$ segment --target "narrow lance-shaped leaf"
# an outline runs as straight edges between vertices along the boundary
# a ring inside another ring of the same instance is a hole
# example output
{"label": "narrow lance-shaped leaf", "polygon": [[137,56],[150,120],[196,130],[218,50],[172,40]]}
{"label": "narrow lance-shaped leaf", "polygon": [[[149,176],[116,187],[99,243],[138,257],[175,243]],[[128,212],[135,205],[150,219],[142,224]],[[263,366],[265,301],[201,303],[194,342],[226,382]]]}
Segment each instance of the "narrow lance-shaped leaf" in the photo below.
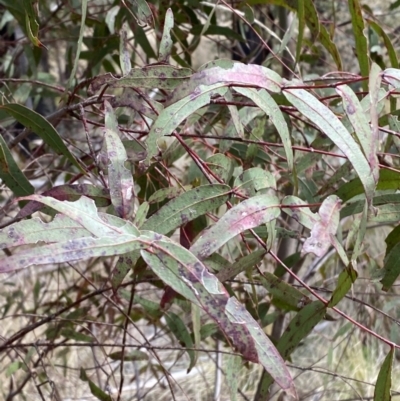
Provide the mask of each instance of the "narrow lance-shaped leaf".
{"label": "narrow lance-shaped leaf", "polygon": [[274,379],[288,394],[294,398],[297,398],[297,394],[292,380],[282,357],[273,344],[263,332],[257,322],[252,317],[242,304],[235,298],[231,297],[228,301],[226,307],[226,312],[230,320],[235,323],[246,325],[254,340],[260,362]]}
{"label": "narrow lance-shaped leaf", "polygon": [[308,92],[302,89],[293,89],[287,88],[283,91],[286,97],[297,109],[323,131],[338,147],[350,161],[357,173],[365,189],[366,196],[370,199],[373,195],[376,184],[372,174],[371,168],[367,160],[358,145],[347,130],[331,110],[324,105],[312,95]]}
{"label": "narrow lance-shaped leaf", "polygon": [[311,301],[309,297],[283,280],[272,274],[266,271],[261,277],[261,282],[264,288],[275,298],[283,302],[293,310],[297,310],[301,309],[304,305],[309,304]]}
{"label": "narrow lance-shaped leaf", "polygon": [[339,224],[341,200],[337,196],[333,195],[325,199],[320,208],[318,213],[320,217],[320,221],[316,222],[312,228],[310,237],[305,242],[303,246],[302,253],[314,253],[316,256],[321,257],[327,252],[332,243],[331,236],[335,236]]}
{"label": "narrow lance-shaped leaf", "polygon": [[392,368],[394,356],[394,352],[395,350],[393,346],[390,351],[386,357],[383,363],[379,372],[374,392],[374,397],[373,401],[389,401],[393,398],[391,397],[392,375]]}
{"label": "narrow lance-shaped leaf", "polygon": [[150,65],[145,67],[131,69],[127,75],[121,78],[116,78],[110,73],[99,76],[92,81],[90,85],[90,92],[97,92],[102,86],[107,85],[112,88],[127,88],[131,87],[138,88],[146,88],[151,89],[156,88],[168,90],[171,90],[189,79],[192,74],[191,70],[187,68],[179,68],[168,65],[158,65],[154,66]]}
{"label": "narrow lance-shaped leaf", "polygon": [[[336,88],[337,93],[342,97],[343,106],[344,110],[352,125],[356,136],[364,153],[365,157],[369,163],[370,167],[375,183],[377,183],[379,178],[379,172],[378,161],[376,153],[376,146],[377,142],[370,127],[361,105],[357,97],[348,85],[341,85]],[[371,98],[371,108],[373,103],[372,96]],[[373,100],[377,102],[377,98]],[[372,107],[371,109],[371,116],[372,114]],[[376,107],[375,109],[375,115],[376,113]]]}
{"label": "narrow lance-shaped leaf", "polygon": [[240,203],[231,209],[227,211],[221,219],[203,233],[191,248],[194,255],[203,260],[213,253],[232,238],[246,230],[262,225],[279,217],[280,213],[279,202],[276,196],[272,195],[259,195],[248,199]]}
{"label": "narrow lance-shaped leaf", "polygon": [[170,32],[174,25],[174,17],[171,8],[169,8],[166,13],[164,23],[163,33],[159,49],[159,54],[158,61],[162,63],[168,63],[172,49],[173,43]]}
{"label": "narrow lance-shaped leaf", "polygon": [[333,292],[328,306],[333,307],[337,305],[344,297],[348,292],[352,286],[356,279],[358,275],[351,265],[350,263],[339,275],[338,282],[337,286]]}
{"label": "narrow lance-shaped leaf", "polygon": [[157,140],[163,136],[172,133],[182,121],[186,119],[191,114],[205,105],[209,104],[211,96],[218,94],[222,96],[226,91],[227,89],[222,87],[220,83],[206,87],[204,86],[199,86],[195,92],[163,110],[156,121],[153,123],[146,141],[147,149],[147,157],[144,163],[145,165],[149,165],[152,158],[158,154]]}
{"label": "narrow lance-shaped leaf", "polygon": [[0,178],[4,183],[16,196],[20,196],[29,195],[34,193],[34,188],[30,183],[24,174],[19,168],[6,144],[2,135],[0,135]]}
{"label": "narrow lance-shaped leaf", "polygon": [[235,63],[229,68],[213,67],[202,70],[193,75],[188,82],[175,89],[167,104],[172,104],[185,97],[197,92],[200,86],[212,86],[216,84],[220,84],[220,86],[227,86],[240,85],[253,86],[266,89],[272,92],[277,93],[281,92],[282,78],[274,71],[265,67],[252,64],[247,65],[239,63]]}
{"label": "narrow lance-shaped leaf", "polygon": [[156,231],[157,233],[166,234],[188,222],[206,213],[216,209],[226,202],[229,198],[231,190],[228,186],[220,184],[206,185],[192,189],[187,192],[180,195],[166,204],[150,217],[141,227],[144,230]]}
{"label": "narrow lance-shaped leaf", "polygon": [[56,152],[63,155],[74,165],[81,171],[84,172],[84,170],[76,159],[70,152],[66,146],[58,133],[52,125],[42,116],[38,113],[22,105],[9,103],[10,104],[1,105],[0,108],[7,112],[11,116],[17,120],[20,123],[31,130],[44,140],[44,142]]}
{"label": "narrow lance-shaped leaf", "polygon": [[108,166],[108,175],[111,201],[119,217],[127,218],[131,215],[134,206],[133,195],[134,186],[133,179],[131,172],[124,166],[127,159],[126,151],[118,134],[119,133],[117,121],[111,106],[106,100],[105,103],[105,139],[107,151],[107,157],[110,164]]}
{"label": "narrow lance-shaped leaf", "polygon": [[[349,0],[348,2],[353,30],[355,42],[356,52],[356,56],[358,60],[362,77],[363,76],[369,76],[369,51],[367,38],[365,32],[365,27],[364,20],[362,14],[362,8],[359,0]],[[364,89],[367,89],[366,82],[364,81]]]}
{"label": "narrow lance-shaped leaf", "polygon": [[236,177],[234,184],[235,192],[249,197],[257,195],[257,194],[266,193],[269,188],[276,189],[276,181],[274,176],[269,172],[259,167],[255,167],[244,171],[243,173]]}
{"label": "narrow lance-shaped leaf", "polygon": [[120,31],[120,46],[119,50],[120,56],[120,66],[124,76],[128,74],[129,73],[131,69],[131,65],[130,54],[128,44],[128,26],[126,22],[124,22]]}
{"label": "narrow lance-shaped leaf", "polygon": [[[80,59],[80,55],[82,48],[84,32],[86,28],[86,24],[87,6],[88,1],[86,0],[82,0],[81,5],[81,15],[80,28],[79,35],[76,47],[76,53],[73,66],[67,85],[67,89],[71,88],[73,84],[73,82],[76,77],[76,73],[78,65]],[[68,94],[66,90],[65,95]]]}
{"label": "narrow lance-shaped leaf", "polygon": [[[307,337],[314,327],[324,318],[326,311],[326,307],[319,301],[315,301],[302,308],[291,321],[278,341],[277,348],[285,361],[297,347],[302,340]],[[269,388],[273,382],[272,378],[268,373],[264,372],[262,376],[258,391],[254,400],[257,401],[264,401],[269,393]]]}
{"label": "narrow lance-shaped leaf", "polygon": [[169,311],[164,316],[166,320],[168,326],[171,331],[175,336],[180,343],[184,344],[186,348],[190,348],[187,350],[190,360],[190,364],[187,372],[188,374],[193,367],[195,362],[195,353],[193,349],[192,349],[194,344],[186,325],[178,315],[174,313]]}
{"label": "narrow lance-shaped leaf", "polygon": [[370,112],[370,117],[372,132],[369,153],[366,155],[372,171],[374,175],[375,182],[377,183],[379,178],[379,167],[377,155],[377,149],[379,142],[379,135],[378,108],[380,92],[381,83],[382,79],[380,67],[376,63],[372,63],[371,68],[369,79]]}
{"label": "narrow lance-shaped leaf", "polygon": [[[86,229],[93,235],[98,237],[110,235],[122,234],[127,233],[137,235],[138,231],[132,224],[127,221],[120,219],[115,216],[107,215],[99,215],[93,200],[83,196],[78,201],[72,202],[64,201],[62,202],[53,198],[39,195],[31,195],[31,196],[20,198],[22,200],[31,200],[40,202],[64,214],[79,224]],[[106,219],[111,219],[123,223],[119,225],[111,224]]]}
{"label": "narrow lance-shaped leaf", "polygon": [[100,257],[120,255],[131,252],[136,249],[144,248],[147,245],[138,241],[138,237],[131,235],[121,234],[119,235],[98,238],[88,237],[80,238],[52,244],[48,244],[19,252],[16,253],[11,256],[7,256],[3,255],[0,259],[0,273],[13,272],[30,266],[61,263],[85,260],[95,257]]}
{"label": "narrow lance-shaped leaf", "polygon": [[214,319],[236,348],[250,361],[261,363],[272,375],[279,385],[291,394],[295,393],[292,380],[284,362],[271,342],[245,308],[234,298],[230,298],[228,293],[221,283],[213,274],[209,273],[205,265],[190,252],[167,238],[148,232],[142,239],[148,238],[151,247],[141,252],[144,259],[160,278],[174,289],[202,308]]}
{"label": "narrow lance-shaped leaf", "polygon": [[35,244],[39,242],[51,243],[84,237],[89,237],[91,233],[73,220],[66,216],[59,214],[57,214],[51,222],[47,223],[38,218],[20,221],[0,230],[0,248],[7,248],[11,247],[31,244]]}
{"label": "narrow lance-shaped leaf", "polygon": [[249,98],[260,108],[267,114],[279,133],[285,150],[288,166],[291,171],[293,168],[293,154],[291,140],[287,124],[279,107],[270,94],[265,90],[258,91],[254,89],[234,87],[235,91]]}
{"label": "narrow lance-shaped leaf", "polygon": [[312,212],[309,207],[305,207],[306,203],[298,197],[292,196],[286,196],[282,202],[282,210],[292,218],[299,223],[305,227],[311,229],[320,221],[320,216]]}

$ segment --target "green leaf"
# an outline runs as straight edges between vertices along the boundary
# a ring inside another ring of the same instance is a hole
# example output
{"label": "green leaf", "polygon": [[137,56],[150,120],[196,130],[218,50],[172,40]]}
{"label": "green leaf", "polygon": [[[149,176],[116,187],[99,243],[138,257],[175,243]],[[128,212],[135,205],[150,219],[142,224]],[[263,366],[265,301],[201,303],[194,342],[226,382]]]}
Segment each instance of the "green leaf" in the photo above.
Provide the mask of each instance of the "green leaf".
{"label": "green leaf", "polygon": [[[368,77],[370,68],[369,63],[369,53],[367,37],[365,35],[365,27],[364,20],[362,14],[362,8],[359,0],[349,0],[348,2],[353,30],[354,38],[355,40],[356,54],[359,64],[362,77]],[[365,80],[363,83],[365,91],[367,88],[367,84]]]}
{"label": "green leaf", "polygon": [[[400,173],[396,171],[381,168],[379,174],[379,180],[376,189],[381,191],[390,190],[394,191],[400,189]],[[358,195],[363,193],[363,187],[359,178],[357,178],[349,182],[342,184],[335,194],[342,199],[343,203]]]}
{"label": "green leaf", "polygon": [[333,307],[337,305],[340,301],[348,292],[352,286],[356,279],[358,275],[351,265],[348,265],[339,275],[337,287],[335,289],[332,294],[328,307]]}
{"label": "green leaf", "polygon": [[33,45],[39,47],[43,47],[43,46],[38,37],[39,29],[39,25],[37,21],[37,9],[38,5],[33,2],[29,0],[23,0],[23,6],[25,13],[25,25],[28,36],[30,40]]}
{"label": "green leaf", "polygon": [[220,83],[208,86],[199,86],[197,92],[191,95],[186,97],[166,108],[162,111],[158,118],[153,124],[147,137],[146,143],[147,147],[147,157],[144,163],[145,165],[149,165],[152,158],[158,154],[157,140],[163,136],[171,134],[183,120],[185,120],[188,116],[209,103],[211,96],[216,95],[223,96],[226,91]]}
{"label": "green leaf", "polygon": [[3,109],[20,123],[35,133],[44,140],[44,142],[52,148],[56,152],[63,155],[75,166],[82,172],[84,171],[77,159],[72,155],[55,129],[45,118],[36,112],[19,104],[8,103],[10,104],[1,105],[0,110]]}
{"label": "green leaf", "polygon": [[89,342],[89,343],[94,341],[94,338],[85,334],[78,332],[71,328],[66,328],[62,330],[61,331],[61,335],[68,339],[70,339],[74,340],[78,342]]}
{"label": "green leaf", "polygon": [[311,229],[320,221],[320,216],[317,214],[312,212],[308,207],[304,207],[307,203],[297,197],[293,196],[286,196],[282,202],[282,210],[292,218],[299,223],[305,227]]}
{"label": "green leaf", "polygon": [[104,101],[105,111],[105,141],[107,152],[107,158],[109,162],[108,169],[109,184],[111,201],[118,216],[126,219],[132,214],[134,205],[133,193],[134,187],[133,178],[131,172],[124,166],[127,159],[127,154],[124,146],[121,140],[117,122],[114,111],[109,102]]}
{"label": "green leaf", "polygon": [[347,157],[352,164],[364,186],[367,198],[371,199],[373,195],[376,185],[368,162],[358,145],[347,130],[333,112],[308,92],[302,89],[291,89],[289,87],[284,89],[284,94],[289,101],[304,115],[309,119],[323,131]]}
{"label": "green leaf", "polygon": [[[33,200],[44,204],[67,216],[88,230],[92,234],[97,237],[120,234],[129,234],[138,235],[138,230],[128,221],[126,221],[115,216],[99,214],[93,200],[83,196],[78,200],[74,202],[62,201],[53,198],[40,195],[32,195],[25,197],[19,199],[23,200]],[[107,219],[111,219],[112,223],[108,222]]]}
{"label": "green leaf", "polygon": [[259,167],[253,167],[245,171],[236,178],[234,184],[235,193],[249,197],[254,196],[257,194],[266,193],[269,188],[276,189],[276,181],[274,176],[270,172],[263,169]]}
{"label": "green leaf", "polygon": [[30,244],[35,244],[40,241],[40,242],[51,243],[59,241],[67,240],[90,236],[90,232],[77,223],[73,220],[66,216],[58,214],[50,223],[44,223],[40,218],[35,218],[18,222],[12,225],[0,230],[0,248],[5,248]]}
{"label": "green leaf", "polygon": [[236,355],[227,355],[226,377],[226,381],[229,389],[229,395],[230,395],[229,399],[232,401],[237,401],[237,395],[240,377],[240,370],[242,366],[242,362],[240,357]]}
{"label": "green leaf", "polygon": [[400,241],[389,250],[391,251],[386,253],[384,264],[384,276],[381,281],[382,285],[383,285],[382,290],[387,292],[394,283],[400,274],[400,266],[399,262],[400,258]]}
{"label": "green leaf", "polygon": [[[226,183],[228,183],[233,173],[234,167],[232,159],[220,153],[216,153],[207,159],[206,163],[210,170],[221,180]],[[218,182],[217,180],[214,181]]]}
{"label": "green leaf", "polygon": [[113,360],[124,361],[124,362],[133,361],[145,361],[149,360],[149,355],[145,352],[138,350],[131,350],[133,351],[125,352],[119,351],[109,354],[108,357]]}
{"label": "green leaf", "polygon": [[[174,334],[178,341],[188,348],[193,348],[194,344],[186,325],[179,316],[172,312],[169,312],[164,315],[167,324],[172,333]],[[195,361],[195,353],[192,349],[188,349],[187,352],[189,356],[190,360],[190,364],[187,370],[187,374],[194,367]]]}
{"label": "green leaf", "polygon": [[91,393],[94,397],[101,401],[113,401],[113,398],[98,387],[94,382],[90,380],[86,374],[85,370],[81,367],[80,374],[80,379],[83,381],[88,382]]}
{"label": "green leaf", "polygon": [[[80,28],[79,35],[77,43],[76,53],[72,70],[67,84],[66,89],[70,89],[72,87],[74,79],[76,79],[76,74],[78,66],[78,64],[80,60],[80,55],[82,48],[84,34],[86,27],[87,4],[87,0],[82,0],[81,6],[81,10],[82,16],[81,14]],[[66,90],[65,95],[68,94]]]}
{"label": "green leaf", "polygon": [[260,277],[263,287],[273,296],[274,300],[277,299],[282,302],[286,305],[290,307],[291,310],[299,310],[305,305],[311,302],[310,298],[297,289],[293,287],[289,284],[284,281],[273,274],[266,272]]}
{"label": "green leaf", "polygon": [[34,187],[30,183],[24,174],[19,168],[6,144],[2,135],[0,135],[0,178],[9,189],[17,196],[22,196],[29,195],[34,193]]}
{"label": "green leaf", "polygon": [[149,218],[141,227],[144,230],[156,231],[161,234],[166,234],[188,222],[206,213],[216,209],[226,202],[229,198],[230,194],[230,187],[220,184],[207,185],[200,186],[180,195],[166,204]]}
{"label": "green leaf", "polygon": [[260,249],[249,254],[240,259],[236,262],[227,267],[220,271],[216,274],[217,278],[222,282],[232,279],[236,276],[242,272],[254,267],[263,260],[264,256],[266,255],[267,251],[263,249]]}
{"label": "green leaf", "polygon": [[140,243],[137,237],[130,235],[121,235],[110,237],[96,238],[88,237],[80,238],[48,245],[40,246],[13,254],[12,256],[4,256],[0,257],[0,273],[12,272],[24,268],[34,265],[41,265],[86,260],[95,257],[102,257],[119,255],[131,252],[136,249],[144,248],[146,244]]}
{"label": "green leaf", "polygon": [[203,233],[190,249],[198,257],[202,260],[206,258],[212,254],[232,238],[246,230],[260,226],[279,217],[280,213],[279,202],[275,195],[258,195],[242,202],[235,206],[224,214],[219,221],[212,226]]}
{"label": "green leaf", "polygon": [[395,350],[393,346],[390,351],[386,357],[383,363],[379,372],[374,392],[374,401],[388,401],[392,400],[391,392],[392,380],[392,367]]}
{"label": "green leaf", "polygon": [[234,87],[235,91],[249,98],[269,116],[269,118],[275,126],[281,138],[282,143],[284,147],[287,159],[289,170],[293,170],[293,157],[292,144],[287,124],[279,107],[270,94],[265,90],[258,91],[254,89]]}
{"label": "green leaf", "polygon": [[120,65],[122,72],[124,76],[128,74],[130,72],[131,68],[131,64],[129,48],[128,37],[128,26],[126,22],[124,22],[120,31],[120,46],[119,51]]}
{"label": "green leaf", "polygon": [[[337,93],[341,96],[344,110],[353,127],[355,136],[356,136],[366,159],[368,160],[375,183],[377,183],[379,178],[379,172],[378,159],[376,153],[376,146],[378,139],[374,137],[373,132],[369,126],[369,122],[366,117],[363,109],[357,97],[348,85],[341,85],[336,88]],[[378,99],[371,99],[371,105],[375,104]],[[378,94],[378,91],[373,92]]]}
{"label": "green leaf", "polygon": [[369,25],[382,39],[388,52],[389,59],[391,64],[391,67],[395,68],[399,68],[399,64],[397,56],[397,52],[394,47],[390,39],[390,38],[382,28],[376,21],[370,19],[366,19],[366,21]]}
{"label": "green leaf", "polygon": [[171,54],[173,43],[170,32],[174,26],[174,17],[171,8],[169,8],[166,13],[165,18],[164,24],[163,33],[159,49],[159,54],[158,61],[161,63],[168,63]]}

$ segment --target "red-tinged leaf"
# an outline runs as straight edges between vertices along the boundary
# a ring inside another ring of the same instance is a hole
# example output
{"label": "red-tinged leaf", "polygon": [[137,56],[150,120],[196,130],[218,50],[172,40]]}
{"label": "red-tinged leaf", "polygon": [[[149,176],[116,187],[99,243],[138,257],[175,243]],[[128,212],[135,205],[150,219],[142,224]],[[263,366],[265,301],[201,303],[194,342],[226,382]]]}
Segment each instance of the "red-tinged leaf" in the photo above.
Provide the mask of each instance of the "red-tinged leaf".
{"label": "red-tinged leaf", "polygon": [[394,68],[386,68],[382,73],[382,80],[396,89],[400,89],[400,69]]}
{"label": "red-tinged leaf", "polygon": [[393,398],[391,397],[392,375],[392,371],[394,355],[395,349],[392,347],[389,353],[386,357],[383,363],[379,372],[374,392],[374,397],[373,401],[389,401]]}
{"label": "red-tinged leaf", "polygon": [[333,307],[337,305],[344,297],[348,292],[359,275],[357,273],[350,264],[339,274],[337,287],[335,289],[332,294],[328,307]]}
{"label": "red-tinged leaf", "polygon": [[[42,193],[41,195],[51,197],[61,201],[65,200],[72,202],[77,200],[82,196],[84,196],[94,200],[97,207],[105,207],[111,204],[109,191],[105,188],[101,188],[88,184],[77,184],[69,185],[64,185],[56,186]],[[40,210],[45,206],[42,203],[33,201],[28,203],[17,213],[17,218],[23,218],[31,215]]]}
{"label": "red-tinged leaf", "polygon": [[96,257],[114,256],[129,253],[136,249],[144,248],[147,245],[138,241],[138,237],[131,235],[121,234],[111,237],[111,236],[100,238],[86,237],[57,243],[49,244],[18,252],[10,256],[3,255],[0,259],[0,273],[4,273],[16,271],[30,266],[61,263],[85,260]]}
{"label": "red-tinged leaf", "polygon": [[[298,346],[303,339],[307,337],[314,327],[325,317],[326,311],[326,307],[319,301],[315,301],[303,307],[290,322],[277,344],[277,348],[284,360],[287,360],[291,354]],[[261,401],[265,400],[269,393],[269,389],[274,379],[268,374],[264,372],[260,382],[257,394],[254,400]]]}
{"label": "red-tinged leaf", "polygon": [[202,260],[206,258],[212,254],[232,238],[246,230],[256,227],[278,218],[280,214],[279,201],[275,195],[258,195],[242,202],[226,212],[220,220],[204,232],[190,249],[192,253]]}
{"label": "red-tinged leaf", "polygon": [[292,380],[286,366],[280,357],[272,343],[249,313],[235,298],[231,298],[222,284],[213,274],[209,273],[205,265],[186,249],[174,243],[169,239],[154,233],[147,232],[151,247],[141,251],[142,255],[146,262],[161,279],[179,293],[200,307],[214,319],[228,338],[232,341],[233,345],[247,360],[260,363],[268,370],[279,385],[291,394],[295,394]]}
{"label": "red-tinged leaf", "polygon": [[117,121],[113,109],[109,103],[105,100],[105,140],[107,152],[107,157],[110,164],[108,166],[108,173],[111,201],[118,216],[124,218],[129,218],[132,212],[134,204],[133,193],[134,187],[133,178],[131,172],[124,166],[127,159],[126,151],[121,141]]}
{"label": "red-tinged leaf", "polygon": [[281,388],[286,391],[286,393],[296,399],[297,395],[292,378],[286,366],[282,357],[271,341],[264,333],[258,324],[244,307],[235,297],[230,297],[226,305],[226,312],[230,320],[235,323],[245,325],[249,331],[253,340],[254,340],[258,355],[259,361],[266,370],[274,379]]}
{"label": "red-tinged leaf", "polygon": [[234,63],[231,67],[227,69],[219,67],[213,67],[205,69],[195,74],[190,78],[189,82],[182,85],[175,90],[167,104],[170,105],[192,94],[193,97],[198,91],[200,86],[211,86],[218,84],[225,86],[239,85],[248,86],[253,86],[266,89],[272,92],[279,93],[281,90],[282,79],[277,73],[270,69],[257,65],[251,64],[247,65],[239,63]]}
{"label": "red-tinged leaf", "polygon": [[305,116],[310,120],[326,134],[344,154],[352,164],[360,179],[364,187],[367,198],[372,198],[376,185],[370,166],[359,146],[355,140],[334,113],[327,107],[310,93],[303,89],[291,89],[288,87],[283,91],[286,98]]}
{"label": "red-tinged leaf", "polygon": [[332,243],[331,236],[335,235],[339,225],[341,201],[336,195],[332,195],[325,199],[320,208],[318,213],[320,217],[320,221],[314,224],[313,228],[312,228],[310,237],[306,240],[303,246],[302,253],[314,253],[316,256],[321,257],[327,252]]}

